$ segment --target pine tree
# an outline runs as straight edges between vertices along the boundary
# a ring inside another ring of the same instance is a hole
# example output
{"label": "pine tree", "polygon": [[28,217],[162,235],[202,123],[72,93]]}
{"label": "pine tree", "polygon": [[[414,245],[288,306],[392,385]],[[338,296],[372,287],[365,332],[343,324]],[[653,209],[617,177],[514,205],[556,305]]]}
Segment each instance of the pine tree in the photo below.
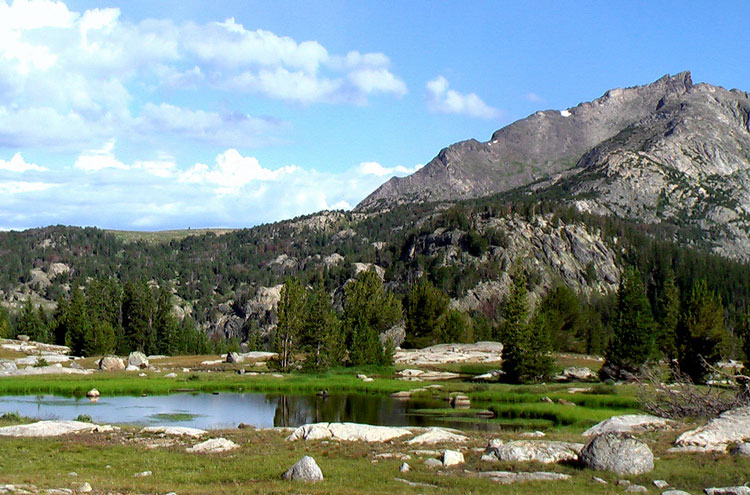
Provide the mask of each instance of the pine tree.
{"label": "pine tree", "polygon": [[515,383],[519,382],[524,372],[523,354],[525,343],[525,328],[527,323],[529,309],[525,276],[517,269],[517,274],[513,278],[509,293],[505,299],[502,311],[502,324],[500,328],[500,339],[503,343],[503,350],[502,355],[503,361],[502,368],[508,380]]}
{"label": "pine tree", "polygon": [[423,277],[411,289],[407,294],[405,301],[405,347],[411,347],[422,348],[437,343],[442,340],[446,314],[450,301],[447,295]]}
{"label": "pine tree", "polygon": [[12,338],[12,331],[9,319],[9,315],[6,309],[0,304],[0,338]]}
{"label": "pine tree", "polygon": [[673,272],[669,271],[665,279],[659,303],[660,314],[659,333],[657,339],[658,348],[670,363],[677,358],[677,327],[679,322],[680,312],[680,295]]}
{"label": "pine tree", "polygon": [[720,347],[727,335],[724,325],[724,309],[720,297],[713,292],[709,290],[705,280],[700,280],[693,285],[677,328],[677,340],[678,360],[681,372],[685,373],[696,383],[703,383],[706,379],[710,370],[707,364],[714,365],[720,358]]}
{"label": "pine tree", "polygon": [[620,378],[622,372],[629,373],[637,373],[654,354],[655,346],[655,328],[651,308],[642,283],[640,274],[635,268],[628,268],[622,275],[617,295],[617,305],[613,325],[613,335],[605,356],[605,363],[602,368],[604,373],[613,378]]}
{"label": "pine tree", "polygon": [[277,311],[278,320],[274,342],[274,350],[279,356],[278,361],[281,370],[286,372],[292,368],[295,358],[295,354],[299,349],[299,339],[305,324],[305,311],[306,293],[299,280],[288,278],[282,287]]}
{"label": "pine tree", "polygon": [[125,284],[122,309],[123,319],[123,328],[125,343],[125,353],[136,350],[148,354],[156,353],[156,337],[153,326],[154,300],[150,289],[144,280],[136,283],[129,282]]}
{"label": "pine tree", "polygon": [[336,364],[341,362],[344,354],[343,342],[341,336],[341,325],[332,307],[329,296],[321,282],[308,297],[305,324],[300,339],[301,349],[305,352],[306,356],[304,368],[310,370],[318,371],[327,369]]}
{"label": "pine tree", "polygon": [[29,296],[26,300],[16,327],[16,333],[20,335],[27,335],[31,340],[41,342],[48,342],[47,327],[40,317],[40,313],[34,306]]}
{"label": "pine tree", "polygon": [[[384,289],[382,281],[373,269],[360,274],[355,282],[348,285],[345,289],[344,312],[344,320],[347,346],[350,350],[350,364],[389,364],[392,355],[386,345],[380,343],[380,335],[401,320],[402,316],[401,304],[391,292]],[[358,354],[356,359],[351,358],[356,344]]]}
{"label": "pine tree", "polygon": [[172,355],[176,354],[177,350],[177,343],[178,323],[172,312],[173,308],[172,301],[172,294],[166,284],[162,284],[158,292],[156,307],[153,323],[156,339],[156,349],[159,354]]}
{"label": "pine tree", "polygon": [[86,355],[86,339],[90,338],[91,330],[90,318],[87,313],[85,299],[83,292],[80,287],[74,287],[67,313],[60,319],[59,324],[65,325],[65,345],[71,348],[72,355]]}

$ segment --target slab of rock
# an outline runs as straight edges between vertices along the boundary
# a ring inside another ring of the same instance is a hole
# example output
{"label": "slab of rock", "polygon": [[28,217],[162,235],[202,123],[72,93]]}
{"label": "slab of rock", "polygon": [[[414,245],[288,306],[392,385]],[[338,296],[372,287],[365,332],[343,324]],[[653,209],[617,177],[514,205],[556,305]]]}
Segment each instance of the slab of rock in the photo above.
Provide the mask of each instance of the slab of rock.
{"label": "slab of rock", "polygon": [[87,370],[63,367],[60,362],[49,366],[35,367],[30,367],[18,369],[0,369],[0,376],[28,376],[35,375],[58,374],[68,374],[87,375],[93,373],[93,370]]}
{"label": "slab of rock", "polygon": [[114,431],[116,428],[109,425],[99,425],[76,421],[55,421],[47,420],[28,424],[20,425],[16,425],[0,428],[0,436],[23,437],[52,437],[84,432],[105,432]]}
{"label": "slab of rock", "polygon": [[441,344],[417,350],[398,350],[394,356],[394,361],[399,364],[426,365],[467,362],[496,362],[501,360],[503,345],[496,342],[478,342],[473,344]]}
{"label": "slab of rock", "polygon": [[628,486],[625,490],[626,493],[647,493],[647,490],[648,491],[646,487],[642,485],[633,484],[633,485]]}
{"label": "slab of rock", "polygon": [[562,481],[570,479],[570,475],[561,473],[545,472],[521,472],[499,471],[491,471],[487,472],[479,472],[477,476],[489,478],[501,484],[509,484],[521,482],[536,481]]}
{"label": "slab of rock", "polygon": [[414,381],[436,381],[454,379],[460,377],[460,374],[451,372],[429,371],[414,369],[405,369],[394,374],[400,379]]}
{"label": "slab of rock", "polygon": [[98,364],[99,369],[103,371],[120,371],[125,369],[125,365],[124,361],[120,358],[116,356],[105,356],[101,358]]}
{"label": "slab of rock", "polygon": [[406,444],[421,444],[432,445],[440,443],[462,443],[466,441],[468,437],[442,428],[434,427],[427,430],[427,431],[407,441]]}
{"label": "slab of rock", "polygon": [[650,415],[634,414],[628,415],[614,416],[597,424],[585,431],[582,435],[588,437],[610,432],[634,434],[641,433],[648,431],[671,428],[675,422],[665,419]]}
{"label": "slab of rock", "polygon": [[587,467],[592,469],[612,471],[619,474],[626,474],[637,475],[652,471],[654,467],[654,462],[653,454],[648,446],[643,442],[627,434],[605,433],[594,437],[584,446],[579,455],[579,460]]}
{"label": "slab of rock", "polygon": [[443,466],[448,467],[463,464],[465,461],[463,454],[461,452],[453,450],[444,450],[442,458],[442,462]]}
{"label": "slab of rock", "polygon": [[715,488],[717,487],[703,489],[706,495],[750,495],[750,487],[746,486],[732,486],[731,487],[727,487]]}
{"label": "slab of rock", "polygon": [[429,458],[425,460],[423,464],[427,467],[433,468],[442,467],[443,465],[442,461],[438,459],[434,458]]}
{"label": "slab of rock", "polygon": [[344,441],[384,442],[412,434],[410,430],[404,428],[351,423],[316,423],[300,426],[286,439],[292,441],[300,439],[309,440],[317,440],[328,439]]}
{"label": "slab of rock", "polygon": [[127,366],[133,366],[137,368],[142,369],[148,368],[149,364],[149,361],[146,355],[142,352],[134,351],[129,354],[127,362]]}
{"label": "slab of rock", "polygon": [[321,470],[314,459],[309,456],[304,456],[301,460],[296,463],[281,476],[285,480],[310,482],[323,481],[323,475]]}
{"label": "slab of rock", "polygon": [[662,495],[692,495],[688,492],[687,492],[680,490],[667,490],[663,492],[662,491]]}
{"label": "slab of rock", "polygon": [[160,434],[168,436],[185,436],[194,438],[198,438],[208,433],[204,430],[195,428],[174,426],[150,426],[142,429],[139,433],[156,434]]}
{"label": "slab of rock", "polygon": [[669,487],[669,483],[664,480],[654,480],[653,482],[654,486],[661,490],[665,489]]}
{"label": "slab of rock", "polygon": [[222,438],[215,438],[199,443],[192,447],[186,449],[187,452],[192,453],[219,453],[233,450],[239,447],[237,444],[230,440]]}
{"label": "slab of rock", "polygon": [[547,464],[565,461],[577,461],[580,452],[584,445],[577,443],[537,440],[520,440],[514,441],[494,447],[488,446],[488,451],[494,454],[500,461],[517,462],[525,462],[534,461]]}
{"label": "slab of rock", "polygon": [[669,451],[690,451],[707,452],[716,451],[723,452],[727,450],[728,445],[750,441],[750,406],[726,411],[700,428],[686,432],[679,436],[675,442],[675,447]]}

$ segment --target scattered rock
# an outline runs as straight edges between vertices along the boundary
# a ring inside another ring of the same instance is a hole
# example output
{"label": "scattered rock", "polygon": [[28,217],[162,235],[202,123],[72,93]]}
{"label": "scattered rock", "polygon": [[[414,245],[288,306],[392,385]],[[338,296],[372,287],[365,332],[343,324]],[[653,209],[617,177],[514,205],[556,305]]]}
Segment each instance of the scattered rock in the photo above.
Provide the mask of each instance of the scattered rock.
{"label": "scattered rock", "polygon": [[737,456],[750,457],[750,443],[745,442],[737,445],[731,449],[731,454]]}
{"label": "scattered rock", "polygon": [[596,377],[590,368],[586,367],[569,367],[564,369],[561,373],[554,378],[557,381],[586,381],[594,379]]}
{"label": "scattered rock", "polygon": [[475,381],[498,381],[506,373],[501,370],[491,370],[492,371],[472,377],[471,379]]}
{"label": "scattered rock", "polygon": [[663,492],[662,491],[662,495],[692,495],[688,492],[687,492],[680,490],[668,490]]}
{"label": "scattered rock", "polygon": [[412,391],[398,391],[400,392],[395,392],[391,394],[390,393],[390,397],[397,399],[409,399],[411,396]]}
{"label": "scattered rock", "polygon": [[120,371],[125,369],[125,364],[123,360],[116,356],[105,356],[100,359],[98,365],[99,369],[103,371]]}
{"label": "scattered rock", "polygon": [[566,406],[575,406],[577,405],[573,402],[561,398],[557,400],[558,404]]}
{"label": "scattered rock", "polygon": [[165,375],[164,374],[164,378],[175,378],[177,377],[176,373],[171,372],[173,373],[169,373]]}
{"label": "scattered rock", "polygon": [[496,342],[478,342],[473,344],[439,344],[422,349],[410,350],[398,350],[395,354],[394,359],[396,363],[420,366],[450,363],[475,362],[496,362],[501,361],[503,345]]}
{"label": "scattered rock", "polygon": [[222,438],[214,438],[198,444],[192,447],[186,449],[187,452],[192,453],[219,453],[233,450],[239,447],[237,444],[230,440]]}
{"label": "scattered rock", "polygon": [[82,482],[84,483],[77,483],[73,485],[73,490],[77,493],[88,493],[93,491],[93,489],[91,485],[87,482]]}
{"label": "scattered rock", "polygon": [[28,424],[9,426],[0,428],[0,436],[23,437],[53,437],[82,432],[109,432],[118,429],[109,425],[99,425],[76,421],[57,421],[47,420]]}
{"label": "scattered rock", "polygon": [[465,395],[456,395],[451,398],[450,403],[451,407],[456,408],[470,408],[471,403],[469,397]]}
{"label": "scattered rock", "polygon": [[30,337],[28,335],[20,334],[21,335],[17,335],[16,340],[18,340],[22,342],[28,342],[30,341]]}
{"label": "scattered rock", "polygon": [[133,366],[137,368],[144,369],[149,367],[149,361],[146,355],[142,352],[134,351],[129,354],[127,362],[128,366]]}
{"label": "scattered rock", "polygon": [[416,381],[433,381],[454,379],[461,377],[458,373],[434,371],[428,371],[416,369],[405,369],[394,374],[395,376],[403,380]]}
{"label": "scattered rock", "polygon": [[415,444],[423,444],[432,445],[440,443],[462,443],[466,441],[467,437],[442,428],[434,427],[429,429],[422,434],[417,436],[406,442],[408,444],[414,445]]}
{"label": "scattered rock", "polygon": [[379,453],[374,456],[376,460],[385,459],[390,459],[409,460],[412,458],[409,454],[389,452],[387,453]]}
{"label": "scattered rock", "polygon": [[730,486],[732,487],[712,488],[706,488],[704,491],[706,495],[750,495],[750,487],[746,486]]}
{"label": "scattered rock", "polygon": [[443,466],[447,467],[457,465],[463,464],[465,461],[463,454],[459,451],[449,450],[446,449],[443,453],[442,460]]}
{"label": "scattered rock", "polygon": [[669,451],[696,451],[707,452],[716,451],[725,452],[729,444],[742,443],[750,440],[750,405],[740,408],[726,411],[700,428],[686,432],[679,436],[675,442],[675,447]]}
{"label": "scattered rock", "polygon": [[129,372],[138,371],[140,370],[140,368],[136,366],[128,364],[125,369],[125,371]]}
{"label": "scattered rock", "polygon": [[632,484],[631,481],[625,479],[621,479],[616,482],[617,487],[618,486],[627,487],[631,485]]}
{"label": "scattered rock", "polygon": [[194,438],[198,438],[208,433],[204,430],[195,428],[174,426],[150,426],[142,429],[139,433],[158,434],[169,436],[185,436]]}
{"label": "scattered rock", "polygon": [[95,388],[93,388],[86,393],[86,397],[91,398],[99,398],[100,396],[100,392]]}
{"label": "scattered rock", "polygon": [[145,477],[149,477],[153,475],[152,471],[145,471],[137,473],[136,472],[133,476],[134,478]]}
{"label": "scattered rock", "polygon": [[636,414],[627,415],[614,416],[597,424],[585,431],[582,435],[588,437],[610,432],[617,433],[621,433],[636,434],[654,430],[670,428],[675,423],[669,420],[650,415]]}
{"label": "scattered rock", "polygon": [[579,454],[584,444],[553,441],[527,440],[514,441],[495,447],[488,447],[488,451],[494,454],[500,461],[515,462],[523,462],[534,461],[547,464],[565,461],[577,461]]}
{"label": "scattered rock", "polygon": [[370,377],[367,377],[362,380],[364,382],[373,382],[374,380],[374,379]]}
{"label": "scattered rock", "polygon": [[356,375],[357,379],[363,380],[367,378],[367,376],[363,374],[358,374]]}
{"label": "scattered rock", "polygon": [[647,493],[647,490],[648,491],[646,487],[642,485],[633,484],[629,486],[625,489],[626,494],[627,493]]}
{"label": "scattered rock", "polygon": [[554,402],[552,399],[546,396],[545,396],[540,399],[541,402],[553,404]]}
{"label": "scattered rock", "polygon": [[443,465],[442,461],[438,459],[434,458],[429,458],[424,461],[424,465],[427,467],[432,468],[442,467]]}
{"label": "scattered rock", "polygon": [[605,480],[599,477],[593,477],[592,480],[597,483],[600,484],[607,484],[609,483]]}
{"label": "scattered rock", "polygon": [[300,439],[309,440],[316,440],[329,439],[345,441],[386,442],[400,437],[413,434],[407,428],[380,426],[352,423],[315,423],[301,426],[296,429],[286,440],[292,441]]}
{"label": "scattered rock", "polygon": [[321,470],[314,459],[309,456],[304,456],[301,460],[296,463],[281,476],[285,480],[310,482],[323,481],[323,475]]}
{"label": "scattered rock", "polygon": [[584,446],[579,455],[580,461],[587,467],[592,469],[613,471],[619,474],[629,474],[636,475],[652,471],[654,467],[653,460],[653,455],[649,447],[643,442],[627,434],[605,433],[594,437]]}
{"label": "scattered rock", "polygon": [[410,471],[411,469],[410,465],[408,463],[404,462],[403,462],[399,468],[399,470],[401,473],[405,473]]}
{"label": "scattered rock", "polygon": [[521,472],[499,471],[491,471],[487,472],[479,472],[477,476],[490,478],[492,480],[501,484],[509,484],[521,482],[538,481],[562,481],[570,479],[570,475],[560,473],[546,472]]}
{"label": "scattered rock", "polygon": [[522,432],[520,436],[527,438],[541,438],[546,436],[545,432],[539,431],[536,431],[532,432]]}
{"label": "scattered rock", "polygon": [[69,367],[73,369],[81,370],[85,369],[77,362],[75,361],[71,362],[71,363]]}
{"label": "scattered rock", "polygon": [[669,483],[663,480],[654,480],[653,482],[654,486],[661,490],[665,489],[665,488],[669,487]]}

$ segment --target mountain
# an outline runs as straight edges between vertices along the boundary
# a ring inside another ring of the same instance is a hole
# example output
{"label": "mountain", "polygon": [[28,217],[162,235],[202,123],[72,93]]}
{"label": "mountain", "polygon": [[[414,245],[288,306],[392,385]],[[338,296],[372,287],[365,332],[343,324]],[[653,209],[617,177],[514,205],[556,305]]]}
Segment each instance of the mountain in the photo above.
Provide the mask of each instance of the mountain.
{"label": "mountain", "polygon": [[574,167],[582,155],[598,144],[616,135],[625,128],[651,115],[664,98],[679,98],[693,87],[690,72],[684,72],[673,76],[667,76],[645,86],[607,91],[602,97],[563,111],[548,110],[539,112],[496,131],[488,142],[480,142],[473,139],[457,143],[444,149],[424,167],[408,177],[391,179],[357,205],[359,210],[400,202],[452,200],[478,197],[510,190]]}
{"label": "mountain", "polygon": [[445,149],[423,169],[406,178],[390,180],[359,204],[360,211],[400,202],[462,199],[512,190],[568,203],[583,211],[614,216],[647,224],[669,225],[674,240],[742,260],[750,260],[750,95],[744,91],[726,89],[708,84],[693,84],[689,71],[672,76],[666,76],[649,85],[608,91],[600,98],[568,110],[539,112],[495,132],[489,142],[465,141]]}

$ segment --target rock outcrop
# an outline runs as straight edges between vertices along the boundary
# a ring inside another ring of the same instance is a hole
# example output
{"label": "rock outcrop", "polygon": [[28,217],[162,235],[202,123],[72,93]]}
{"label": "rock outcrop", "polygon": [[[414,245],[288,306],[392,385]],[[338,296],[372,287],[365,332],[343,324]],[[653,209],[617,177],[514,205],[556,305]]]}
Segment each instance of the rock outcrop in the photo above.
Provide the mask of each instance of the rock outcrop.
{"label": "rock outcrop", "polygon": [[298,427],[286,440],[292,441],[301,439],[306,440],[322,440],[327,439],[345,441],[384,442],[412,434],[410,430],[405,428],[391,427],[352,423],[317,423],[313,424],[309,424]]}
{"label": "rock outcrop", "polygon": [[519,440],[496,446],[489,445],[487,453],[495,456],[499,461],[514,462],[528,462],[532,461],[546,464],[555,463],[566,461],[577,461],[581,450],[584,446],[584,444],[565,442],[538,440]]}
{"label": "rock outcrop", "polygon": [[90,423],[75,421],[57,421],[47,420],[28,424],[8,426],[0,428],[0,436],[21,437],[53,437],[85,432],[105,432],[114,431],[116,428],[109,425],[98,425]]}
{"label": "rock outcrop", "polygon": [[700,428],[686,432],[679,436],[675,442],[674,451],[692,451],[705,452],[718,451],[722,452],[726,451],[729,445],[750,441],[750,406],[726,411]]}
{"label": "rock outcrop", "polygon": [[595,425],[583,432],[583,436],[588,437],[595,436],[604,433],[622,433],[635,434],[649,431],[669,428],[675,423],[669,420],[650,415],[628,415],[614,416]]}

